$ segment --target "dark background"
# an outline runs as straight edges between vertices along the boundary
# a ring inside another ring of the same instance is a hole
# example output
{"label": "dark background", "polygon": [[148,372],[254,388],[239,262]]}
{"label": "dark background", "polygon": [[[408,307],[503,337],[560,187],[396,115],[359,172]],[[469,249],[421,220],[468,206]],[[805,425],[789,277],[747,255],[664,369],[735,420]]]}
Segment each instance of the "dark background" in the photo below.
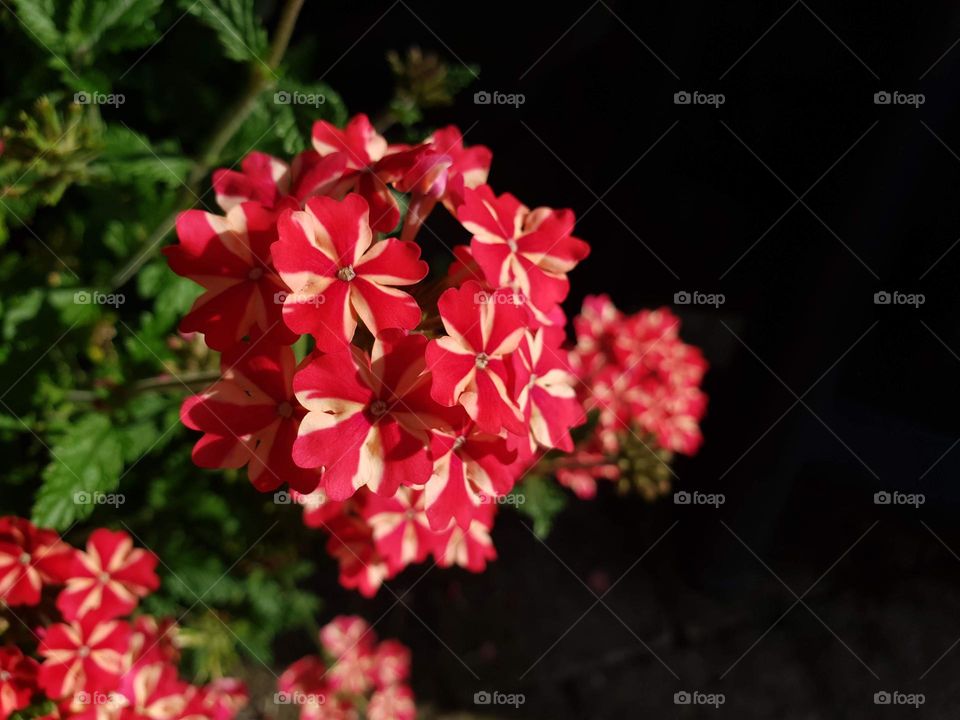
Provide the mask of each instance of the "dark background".
{"label": "dark background", "polygon": [[[573,208],[593,255],[572,274],[571,315],[586,294],[607,293],[625,311],[672,304],[676,291],[723,293],[721,308],[678,306],[684,339],[701,346],[712,365],[705,384],[711,400],[700,454],[676,463],[676,488],[725,493],[726,503],[716,511],[618,497],[608,487],[595,502],[573,502],[543,545],[514,513],[502,512],[493,536],[501,557],[483,576],[415,567],[368,603],[330,584],[330,606],[353,608],[414,647],[417,696],[442,708],[473,710],[472,693],[485,689],[526,695],[522,708],[485,708],[503,717],[559,718],[688,717],[791,718],[956,717],[960,706],[960,650],[948,652],[960,636],[960,584],[956,375],[960,369],[956,281],[960,265],[960,128],[956,123],[960,52],[960,10],[953,2],[638,3],[603,0],[595,3],[308,3],[297,31],[321,36],[321,77],[343,93],[351,110],[377,114],[392,87],[383,52],[417,44],[450,60],[479,64],[480,77],[452,108],[432,113],[430,124],[454,123],[495,152],[490,184],[531,204]],[[877,507],[872,494],[882,489],[924,493],[921,509]],[[874,706],[873,693],[882,691],[923,692],[921,710]],[[675,706],[675,691],[722,692],[722,709]],[[725,94],[721,108],[674,105],[673,94],[682,90]],[[922,308],[874,305],[875,291],[923,292]],[[921,108],[875,105],[872,96],[882,90],[925,94]],[[524,94],[522,108],[473,104],[477,90]],[[448,244],[465,241],[451,225]]]}

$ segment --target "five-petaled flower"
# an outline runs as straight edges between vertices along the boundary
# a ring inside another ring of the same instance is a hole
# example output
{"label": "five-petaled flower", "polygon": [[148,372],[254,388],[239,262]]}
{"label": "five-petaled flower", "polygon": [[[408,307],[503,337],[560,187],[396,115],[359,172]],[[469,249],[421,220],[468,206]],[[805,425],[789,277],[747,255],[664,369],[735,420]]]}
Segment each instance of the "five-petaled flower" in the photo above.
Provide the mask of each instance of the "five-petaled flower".
{"label": "five-petaled flower", "polygon": [[86,551],[75,552],[72,568],[64,589],[57,598],[57,607],[69,622],[96,610],[102,619],[110,619],[127,614],[135,608],[140,598],[144,597],[159,587],[159,580],[155,572],[157,557],[147,550],[134,547],[131,537],[125,532],[101,528],[93,532],[87,542]]}
{"label": "five-petaled flower", "polygon": [[62,542],[55,531],[37,528],[27,520],[13,516],[0,517],[0,606],[35,605],[40,601],[42,588],[46,584],[60,584],[68,574],[75,550]]}
{"label": "five-petaled flower", "polygon": [[418,283],[428,272],[428,265],[419,259],[420,249],[415,243],[390,238],[374,244],[368,218],[368,205],[360,195],[350,194],[340,201],[322,196],[308,200],[305,211],[284,213],[279,220],[279,239],[272,247],[274,262],[281,276],[291,289],[284,302],[283,317],[288,327],[298,333],[310,333],[315,339],[318,348],[325,351],[339,350],[353,339],[359,317],[374,336],[389,328],[413,329],[420,322],[421,312],[417,303],[409,294],[395,288]]}
{"label": "five-petaled flower", "polygon": [[222,378],[201,394],[186,399],[181,409],[182,422],[188,427],[205,433],[193,448],[193,460],[198,466],[212,468],[237,468],[246,465],[251,483],[262,492],[272,491],[285,482],[298,492],[309,493],[316,488],[320,480],[320,472],[295,465],[292,456],[292,449],[304,412],[293,395],[292,384],[296,362],[291,348],[263,341],[248,347],[241,344],[222,355]]}
{"label": "five-petaled flower", "polygon": [[472,255],[492,287],[508,287],[524,297],[538,312],[547,315],[566,297],[570,286],[566,274],[589,254],[589,245],[572,235],[575,214],[570,210],[555,210],[543,207],[530,210],[508,192],[496,197],[488,184],[464,191],[464,203],[458,208],[458,219],[473,235],[470,246]]}
{"label": "five-petaled flower", "polygon": [[58,623],[45,628],[37,652],[44,660],[38,671],[38,685],[50,698],[61,698],[79,692],[106,691],[115,690],[125,669],[125,656],[128,651],[131,631],[127,623],[120,620],[103,620],[95,613],[89,613],[78,620],[68,624]]}
{"label": "five-petaled flower", "polygon": [[33,695],[36,681],[37,665],[36,661],[26,655],[16,646],[0,647],[0,720],[7,720],[11,714],[28,706]]}
{"label": "five-petaled flower", "polygon": [[208,346],[221,351],[227,350],[245,337],[270,333],[277,342],[292,343],[297,337],[281,322],[282,304],[277,300],[285,295],[287,288],[274,270],[270,253],[271,244],[277,239],[276,214],[257,203],[245,202],[231,208],[224,218],[199,210],[186,210],[176,219],[179,244],[163,248],[172,271],[199,283],[205,290],[179,325],[182,332],[201,332]]}
{"label": "five-petaled flower", "polygon": [[422,335],[410,335],[394,330],[383,332],[374,344],[372,357],[356,347],[346,351],[315,355],[296,375],[294,382],[297,400],[307,410],[293,448],[293,458],[301,467],[324,467],[322,486],[327,498],[342,501],[364,486],[384,496],[392,496],[401,485],[420,485],[429,478],[431,465],[427,450],[429,428],[439,425],[446,410],[430,397],[430,375],[426,371],[424,351],[427,341]]}
{"label": "five-petaled flower", "polygon": [[461,405],[482,430],[496,434],[504,427],[515,433],[524,433],[522,417],[513,397],[514,374],[508,356],[516,350],[523,336],[525,326],[521,310],[512,302],[509,294],[498,291],[491,293],[485,292],[477,282],[468,281],[458,289],[447,289],[438,301],[439,312],[447,335],[430,342],[426,353],[427,363],[433,374],[432,395],[440,403],[447,406]]}

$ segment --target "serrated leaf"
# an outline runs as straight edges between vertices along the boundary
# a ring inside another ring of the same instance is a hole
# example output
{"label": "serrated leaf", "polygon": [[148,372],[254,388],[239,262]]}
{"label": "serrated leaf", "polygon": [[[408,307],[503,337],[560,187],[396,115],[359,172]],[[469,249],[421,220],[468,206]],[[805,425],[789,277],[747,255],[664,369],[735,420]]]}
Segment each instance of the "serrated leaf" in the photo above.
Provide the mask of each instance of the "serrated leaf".
{"label": "serrated leaf", "polygon": [[118,434],[108,416],[93,412],[73,422],[54,444],[51,450],[52,461],[43,472],[43,482],[37,494],[32,514],[35,524],[63,530],[76,520],[89,516],[96,505],[88,501],[94,493],[109,493],[116,489],[123,466],[123,448]]}
{"label": "serrated leaf", "polygon": [[228,58],[241,62],[257,61],[261,62],[267,48],[267,34],[254,12],[254,0],[204,0],[200,3],[193,0],[181,0],[180,4],[185,10],[199,19],[216,33]]}

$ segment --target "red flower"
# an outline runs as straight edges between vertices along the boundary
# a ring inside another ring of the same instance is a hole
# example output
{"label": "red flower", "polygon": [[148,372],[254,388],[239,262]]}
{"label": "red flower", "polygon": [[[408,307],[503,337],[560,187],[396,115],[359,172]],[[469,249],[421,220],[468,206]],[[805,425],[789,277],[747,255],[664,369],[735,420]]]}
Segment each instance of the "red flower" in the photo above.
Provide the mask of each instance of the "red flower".
{"label": "red flower", "polygon": [[371,720],[413,720],[416,716],[416,709],[413,694],[409,687],[400,685],[395,685],[376,691],[371,697],[367,709],[367,717]]}
{"label": "red flower", "polygon": [[371,529],[364,521],[356,517],[342,516],[325,526],[331,534],[326,546],[327,552],[339,561],[339,583],[347,589],[356,589],[365,597],[373,597],[384,581],[390,575],[387,563],[378,553],[374,544]]}
{"label": "red flower", "polygon": [[37,663],[32,659],[23,655],[20,649],[14,646],[0,647],[0,720],[7,720],[12,713],[28,706],[36,689],[36,683]]}
{"label": "red flower", "polygon": [[96,609],[102,619],[110,619],[127,614],[137,606],[139,598],[144,597],[159,587],[159,580],[155,572],[157,557],[147,550],[133,547],[133,541],[127,533],[120,531],[115,532],[101,528],[93,532],[88,540],[86,552],[77,552],[74,556],[73,568],[64,588],[57,598],[57,605],[66,620],[72,621]]}
{"label": "red flower", "polygon": [[510,287],[527,299],[543,313],[548,313],[567,296],[569,285],[566,274],[589,254],[589,245],[571,234],[574,226],[574,213],[569,210],[554,210],[543,207],[531,211],[509,193],[496,197],[488,184],[474,189],[465,189],[464,204],[458,208],[458,219],[473,235],[470,247],[474,258],[483,271],[489,284],[494,287]]}
{"label": "red flower", "polygon": [[432,396],[441,404],[451,406],[460,403],[483,431],[496,434],[504,427],[514,433],[525,432],[520,412],[512,396],[513,379],[507,356],[516,350],[523,336],[524,328],[522,313],[503,292],[485,293],[477,283],[468,280],[460,289],[447,289],[438,302],[439,313],[448,336],[431,341],[426,350],[427,362],[433,373]]}
{"label": "red flower", "polygon": [[487,561],[496,559],[496,552],[489,534],[496,508],[495,504],[481,504],[477,509],[475,516],[467,529],[463,529],[456,523],[451,523],[450,527],[438,535],[433,554],[439,567],[459,566],[477,574],[485,569]]}
{"label": "red flower", "polygon": [[450,158],[451,163],[447,171],[446,188],[441,200],[452,213],[464,202],[464,192],[466,188],[475,188],[486,183],[492,159],[492,153],[489,148],[479,145],[468,147],[464,146],[462,133],[455,125],[449,125],[434,132],[427,140],[433,150]]}
{"label": "red flower", "polygon": [[471,527],[479,504],[493,502],[496,497],[509,493],[516,479],[509,466],[517,454],[509,450],[503,438],[478,431],[471,423],[457,432],[450,433],[434,432],[432,441],[433,473],[424,490],[427,517],[434,531],[445,531],[453,520],[464,529]]}
{"label": "red flower", "polygon": [[285,299],[283,311],[286,324],[295,332],[313,334],[319,349],[326,351],[336,350],[352,339],[359,318],[376,337],[385,328],[413,329],[420,322],[420,308],[411,296],[395,287],[416,284],[428,273],[428,265],[419,259],[420,249],[416,244],[391,238],[373,244],[366,201],[357,194],[349,194],[342,202],[324,197],[311,198],[307,203],[306,211],[285,213],[279,220],[279,241],[272,246],[273,258],[280,275],[293,291]]}
{"label": "red flower", "polygon": [[379,688],[384,688],[401,683],[406,682],[410,675],[411,655],[409,648],[395,640],[385,640],[377,646],[374,657],[373,672],[374,681]]}
{"label": "red flower", "polygon": [[356,346],[347,351],[316,355],[297,373],[294,382],[297,398],[307,411],[293,449],[293,459],[303,467],[324,467],[322,485],[327,497],[333,500],[344,500],[364,485],[384,496],[392,496],[400,484],[413,485],[425,483],[432,467],[426,451],[428,427],[437,426],[442,409],[430,397],[430,375],[425,372],[424,348],[427,340],[421,335],[405,336],[396,330],[383,333],[374,344],[372,359]]}
{"label": "red flower", "polygon": [[194,446],[192,457],[197,466],[209,468],[222,467],[237,468],[246,465],[251,483],[262,492],[274,490],[286,481],[298,492],[308,493],[315,489],[320,479],[319,471],[305,469],[294,464],[291,453],[304,411],[294,398],[291,386],[295,367],[295,359],[292,349],[263,341],[250,348],[242,345],[225,352],[221,358],[222,378],[201,394],[187,399],[181,409],[181,418],[186,427],[206,433]]}
{"label": "red flower", "polygon": [[178,679],[175,667],[161,663],[138,666],[125,674],[118,693],[127,701],[121,713],[121,720],[172,720],[180,715],[186,706],[188,685]]}
{"label": "red flower", "polygon": [[79,620],[68,624],[58,623],[46,628],[37,651],[45,659],[38,671],[38,684],[50,699],[63,698],[78,692],[110,691],[116,688],[125,667],[125,657],[129,648],[130,628],[127,623],[117,620],[102,621],[95,613],[89,613]]}
{"label": "red flower", "polygon": [[393,497],[385,498],[370,493],[366,496],[362,515],[370,526],[378,552],[387,561],[392,573],[397,573],[409,564],[423,562],[430,553],[434,539],[424,508],[424,492],[401,486]]}
{"label": "red flower", "polygon": [[404,146],[389,146],[386,140],[376,132],[366,115],[358,114],[352,118],[342,130],[325,121],[317,121],[313,128],[313,147],[322,157],[339,156],[345,160],[345,166],[336,189],[330,194],[341,195],[352,190],[363,197],[369,205],[372,229],[381,232],[389,232],[396,227],[400,219],[399,207],[387,184],[398,182],[411,170],[427,147],[408,148]]}
{"label": "red flower", "polygon": [[39,603],[43,584],[59,584],[63,582],[71,566],[74,549],[61,541],[57,533],[51,530],[39,529],[27,520],[13,516],[0,517],[0,603],[10,606],[25,605],[35,605]]}
{"label": "red flower", "polygon": [[372,651],[377,639],[376,635],[365,619],[358,616],[338,616],[320,629],[319,638],[324,649],[333,656],[337,658],[351,651],[357,651],[365,654]]}
{"label": "red flower", "polygon": [[255,201],[270,209],[279,208],[284,199],[293,197],[298,207],[307,197],[317,194],[328,194],[340,180],[344,171],[346,158],[341,155],[333,155],[323,158],[314,151],[307,151],[295,157],[292,166],[281,160],[261,152],[251,152],[241,161],[241,170],[223,169],[214,171],[212,184],[220,207],[226,212],[242,202]]}
{"label": "red flower", "polygon": [[577,399],[576,378],[570,371],[566,352],[558,347],[562,336],[551,340],[547,331],[541,328],[534,334],[527,332],[516,357],[524,370],[518,375],[528,378],[519,395],[519,404],[530,427],[531,450],[535,449],[534,443],[546,448],[557,448],[569,453],[574,449],[569,429],[584,422],[586,416],[582,403]]}
{"label": "red flower", "polygon": [[246,336],[274,332],[276,341],[290,345],[297,337],[282,325],[282,299],[287,289],[274,270],[271,262],[270,247],[277,238],[275,213],[256,203],[246,202],[232,208],[225,218],[198,210],[189,210],[179,214],[177,228],[180,244],[163,249],[172,270],[179,275],[191,278],[206,290],[195,302],[191,310],[181,321],[180,330],[185,333],[199,332],[204,334],[206,343],[213,349],[224,351]]}

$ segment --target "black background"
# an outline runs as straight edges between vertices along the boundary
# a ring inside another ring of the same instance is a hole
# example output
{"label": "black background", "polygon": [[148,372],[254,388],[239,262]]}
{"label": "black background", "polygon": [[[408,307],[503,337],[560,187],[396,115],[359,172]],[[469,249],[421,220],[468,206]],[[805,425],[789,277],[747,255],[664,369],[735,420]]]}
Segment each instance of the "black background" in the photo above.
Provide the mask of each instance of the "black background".
{"label": "black background", "polygon": [[[431,125],[452,122],[495,152],[490,184],[533,205],[573,208],[593,254],[572,274],[571,315],[586,294],[607,293],[626,311],[672,304],[679,290],[724,294],[722,307],[677,306],[686,340],[702,347],[712,366],[704,385],[711,398],[702,452],[676,464],[676,488],[726,494],[718,512],[620,497],[607,490],[594,502],[573,502],[543,545],[514,513],[502,512],[493,536],[501,557],[483,576],[416,566],[368,603],[331,585],[329,607],[350,607],[414,647],[417,698],[438,707],[533,718],[712,717],[846,718],[894,715],[957,717],[960,650],[947,652],[960,635],[960,535],[956,524],[959,464],[956,378],[960,366],[956,279],[960,266],[960,128],[957,123],[960,11],[954,3],[778,2],[414,3],[308,2],[297,35],[319,37],[319,76],[342,92],[351,110],[378,114],[392,85],[383,53],[415,44],[480,68],[479,78],[452,108],[431,112]],[[872,695],[880,690],[925,693],[921,710],[876,707]],[[872,496],[881,489],[925,494],[921,509],[876,506]],[[676,690],[725,693],[721,710],[674,705]],[[475,708],[474,691],[524,693],[523,707]],[[883,90],[925,94],[920,108],[876,105],[873,94]],[[920,308],[875,305],[874,292],[923,293]],[[722,107],[675,105],[674,92],[723,93]],[[522,107],[474,104],[478,90],[524,94]],[[467,240],[455,225],[436,225],[449,245]],[[427,255],[444,249],[422,233]]]}

